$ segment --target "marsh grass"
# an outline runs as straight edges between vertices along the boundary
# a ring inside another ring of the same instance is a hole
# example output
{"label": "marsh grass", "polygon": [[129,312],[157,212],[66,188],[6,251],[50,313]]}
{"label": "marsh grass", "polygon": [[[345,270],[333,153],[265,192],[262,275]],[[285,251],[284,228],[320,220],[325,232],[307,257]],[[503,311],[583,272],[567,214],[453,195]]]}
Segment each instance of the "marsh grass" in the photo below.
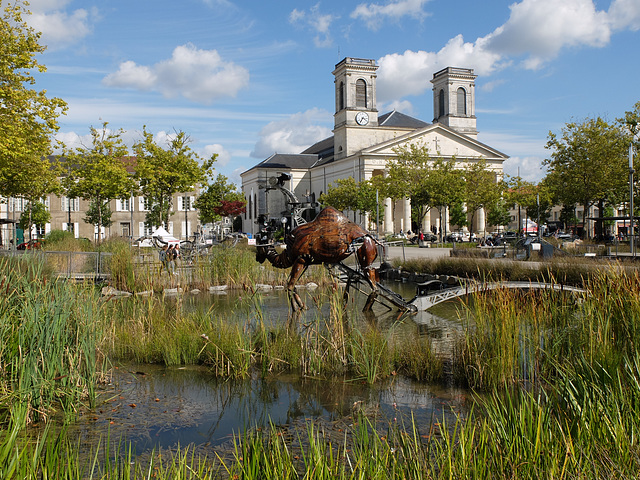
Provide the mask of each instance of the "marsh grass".
{"label": "marsh grass", "polygon": [[82,400],[93,401],[96,380],[97,356],[97,347],[101,334],[100,325],[93,322],[100,317],[100,305],[89,286],[74,287],[51,277],[37,258],[29,256],[22,258],[0,258],[0,270],[3,274],[0,284],[0,370],[0,391],[4,398],[0,408],[5,415],[29,422],[46,419],[52,410],[58,408],[71,413]]}

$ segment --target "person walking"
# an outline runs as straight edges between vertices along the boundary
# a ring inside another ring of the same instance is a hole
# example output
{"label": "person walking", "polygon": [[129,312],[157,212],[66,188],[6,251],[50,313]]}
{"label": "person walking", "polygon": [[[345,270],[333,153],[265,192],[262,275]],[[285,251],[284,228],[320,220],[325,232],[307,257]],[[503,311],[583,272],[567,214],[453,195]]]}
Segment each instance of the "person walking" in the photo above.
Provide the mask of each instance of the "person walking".
{"label": "person walking", "polygon": [[167,271],[170,276],[175,274],[175,269],[174,250],[174,246],[170,244],[166,252],[166,265]]}
{"label": "person walking", "polygon": [[178,275],[177,269],[178,261],[181,257],[179,244],[174,245],[173,254],[174,275]]}
{"label": "person walking", "polygon": [[168,245],[166,244],[164,245],[163,245],[159,253],[159,259],[160,263],[159,272],[159,276],[167,267],[167,255]]}

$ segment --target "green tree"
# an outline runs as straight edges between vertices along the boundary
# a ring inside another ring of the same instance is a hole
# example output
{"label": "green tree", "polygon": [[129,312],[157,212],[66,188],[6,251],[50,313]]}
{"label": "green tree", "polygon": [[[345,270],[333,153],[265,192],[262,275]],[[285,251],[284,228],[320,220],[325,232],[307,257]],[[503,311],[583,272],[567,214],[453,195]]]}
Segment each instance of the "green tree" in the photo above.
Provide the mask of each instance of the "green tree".
{"label": "green tree", "polygon": [[190,138],[185,132],[180,131],[170,138],[165,146],[157,144],[151,133],[147,131],[145,126],[143,130],[143,140],[133,145],[137,158],[136,177],[139,183],[140,190],[150,206],[147,216],[147,222],[153,225],[168,225],[172,207],[173,195],[179,192],[187,192],[192,191],[205,182],[212,173],[217,154],[206,160],[201,159],[189,146]]}
{"label": "green tree", "polygon": [[583,215],[582,222],[585,223],[590,207],[596,204],[600,205],[600,214],[604,209],[604,204],[620,197],[628,186],[628,168],[627,164],[628,136],[617,126],[612,125],[599,117],[592,119],[588,119],[581,123],[574,122],[566,124],[560,137],[550,131],[546,148],[552,151],[551,158],[542,162],[549,168],[545,181],[558,203],[569,205],[579,204],[583,206]]}
{"label": "green tree", "polygon": [[[555,202],[554,197],[545,180],[537,184],[523,180],[521,177],[513,177],[508,180],[508,192],[506,195],[512,205],[518,205],[523,208],[527,217],[537,221],[538,215],[540,219],[540,223],[545,223]],[[522,224],[518,228],[522,228]]]}
{"label": "green tree", "polygon": [[63,180],[67,197],[72,198],[79,197],[91,202],[96,213],[85,217],[85,221],[94,225],[98,230],[107,223],[106,218],[108,213],[104,207],[113,199],[129,197],[135,189],[135,181],[128,171],[125,163],[128,159],[128,151],[122,140],[122,130],[114,132],[108,130],[106,121],[100,130],[90,127],[92,142],[91,146],[82,146],[72,150],[65,147],[64,158],[67,175]]}
{"label": "green tree", "polygon": [[356,211],[358,210],[358,183],[351,177],[342,179],[338,179],[333,183],[328,186],[327,192],[323,193],[319,199],[320,203],[324,206],[331,206],[341,211],[349,210]]}
{"label": "green tree", "polygon": [[101,238],[100,232],[101,228],[99,227],[108,228],[114,223],[111,221],[112,212],[108,201],[100,203],[96,200],[90,201],[90,203],[84,218],[83,219],[84,222],[96,226],[98,233],[98,238]]}
{"label": "green tree", "polygon": [[33,88],[35,84],[34,72],[46,72],[46,67],[37,61],[36,56],[44,51],[45,47],[39,43],[40,34],[26,24],[24,18],[29,14],[26,1],[17,0],[7,4],[3,1],[0,22],[0,196],[24,198],[31,204],[46,194],[54,192],[58,186],[47,155],[51,152],[51,135],[58,130],[57,118],[67,111],[66,103],[58,98],[47,98],[45,90],[39,91]]}
{"label": "green tree", "polygon": [[[462,170],[456,169],[455,164],[455,159],[447,160],[439,158],[434,161],[430,175],[430,183],[432,190],[432,200],[433,206],[439,209],[440,215],[440,225],[445,226],[445,229],[441,229],[441,240],[446,236],[446,222],[444,222],[443,214],[447,209],[453,210],[463,203],[465,187],[465,179]],[[464,223],[466,220],[466,218],[450,219],[453,224],[459,221]]]}
{"label": "green tree", "polygon": [[473,221],[476,213],[479,209],[483,208],[487,209],[497,203],[501,195],[501,185],[497,180],[495,172],[487,168],[487,164],[485,160],[481,159],[467,166],[463,171],[465,189],[464,200],[466,203],[467,212],[470,213],[469,225],[473,225]]}
{"label": "green tree", "polygon": [[34,224],[39,230],[43,228],[45,224],[49,222],[51,215],[45,204],[40,201],[30,201],[20,218],[19,225],[26,233],[28,230],[30,240],[33,238],[31,233],[32,227]]}
{"label": "green tree", "polygon": [[[322,205],[327,206],[332,206],[340,211],[350,210],[354,212],[359,212],[363,215],[368,215],[370,224],[375,224],[378,205],[380,198],[385,198],[388,188],[382,176],[374,176],[372,179],[356,182],[352,177],[336,180],[335,184],[330,184],[327,192],[322,195],[319,200]],[[384,208],[379,212],[382,220]]]}
{"label": "green tree", "polygon": [[31,182],[38,181],[37,175],[48,170],[41,165],[49,163],[42,159],[51,151],[50,135],[58,129],[57,118],[66,111],[66,103],[59,98],[48,98],[45,91],[38,91],[30,87],[35,84],[34,71],[45,72],[47,68],[37,62],[36,56],[44,51],[45,47],[39,44],[40,34],[36,32],[24,22],[24,17],[29,14],[26,2],[19,0],[12,2],[3,2],[4,7],[0,23],[0,194],[8,196],[32,197],[25,194],[24,188]]}
{"label": "green tree", "polygon": [[222,216],[228,216],[232,214],[227,210],[221,215],[220,207],[226,202],[242,202],[241,208],[246,206],[246,201],[242,193],[238,191],[235,185],[229,182],[227,177],[221,174],[218,174],[215,181],[206,185],[205,189],[195,201],[195,208],[198,209],[200,221],[204,224],[219,221]]}
{"label": "green tree", "polygon": [[433,180],[432,173],[434,161],[429,154],[429,148],[423,144],[408,144],[395,148],[397,158],[387,163],[388,175],[388,182],[395,188],[391,188],[395,198],[411,198],[412,211],[417,212],[417,218],[413,219],[418,225],[422,225],[424,219],[433,206],[434,197]]}
{"label": "green tree", "polygon": [[502,195],[500,198],[496,200],[493,204],[487,206],[487,224],[494,226],[506,226],[511,222],[510,206],[508,202],[507,202]]}

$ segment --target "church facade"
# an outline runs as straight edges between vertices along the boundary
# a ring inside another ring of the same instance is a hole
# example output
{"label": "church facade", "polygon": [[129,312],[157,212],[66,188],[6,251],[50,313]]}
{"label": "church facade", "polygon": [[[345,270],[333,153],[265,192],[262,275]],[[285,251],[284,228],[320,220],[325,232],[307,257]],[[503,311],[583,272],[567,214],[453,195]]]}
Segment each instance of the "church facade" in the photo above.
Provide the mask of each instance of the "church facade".
{"label": "church facade", "polygon": [[[256,221],[260,215],[276,218],[286,210],[286,197],[269,186],[279,177],[299,202],[311,205],[315,211],[307,211],[304,216],[312,218],[319,209],[314,203],[336,180],[351,177],[357,182],[367,180],[377,175],[385,175],[387,162],[392,161],[397,147],[414,143],[427,146],[431,156],[455,160],[461,167],[483,159],[499,180],[503,176],[502,165],[508,157],[497,150],[478,141],[475,110],[475,76],[472,69],[449,67],[434,74],[432,80],[434,119],[429,123],[395,111],[379,115],[376,103],[376,74],[378,67],[374,60],[347,57],[337,64],[333,72],[335,87],[335,109],[333,135],[296,154],[275,154],[241,174],[243,192],[247,201],[247,211],[243,218],[243,232],[256,233],[260,228]],[[385,210],[379,234],[412,230],[410,199],[395,201],[380,198],[380,211]],[[443,227],[450,231],[446,213],[433,208],[418,228],[438,231]],[[346,212],[352,220],[368,229],[376,220],[354,212]],[[473,231],[483,234],[486,228],[484,212],[478,211],[474,217]]]}

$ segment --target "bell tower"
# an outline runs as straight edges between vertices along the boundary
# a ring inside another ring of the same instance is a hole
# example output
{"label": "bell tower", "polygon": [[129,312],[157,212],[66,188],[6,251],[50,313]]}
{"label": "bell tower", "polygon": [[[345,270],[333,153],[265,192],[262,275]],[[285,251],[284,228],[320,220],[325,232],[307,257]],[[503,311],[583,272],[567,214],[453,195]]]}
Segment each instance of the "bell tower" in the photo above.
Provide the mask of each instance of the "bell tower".
{"label": "bell tower", "polygon": [[434,123],[440,123],[470,137],[477,138],[477,128],[475,112],[475,76],[472,69],[448,67],[434,74],[431,81],[433,85]]}
{"label": "bell tower", "polygon": [[337,64],[333,72],[335,87],[334,142],[334,155],[336,159],[344,158],[363,148],[362,142],[368,135],[370,129],[378,126],[378,112],[376,106],[376,89],[377,67],[375,60],[347,57]]}

